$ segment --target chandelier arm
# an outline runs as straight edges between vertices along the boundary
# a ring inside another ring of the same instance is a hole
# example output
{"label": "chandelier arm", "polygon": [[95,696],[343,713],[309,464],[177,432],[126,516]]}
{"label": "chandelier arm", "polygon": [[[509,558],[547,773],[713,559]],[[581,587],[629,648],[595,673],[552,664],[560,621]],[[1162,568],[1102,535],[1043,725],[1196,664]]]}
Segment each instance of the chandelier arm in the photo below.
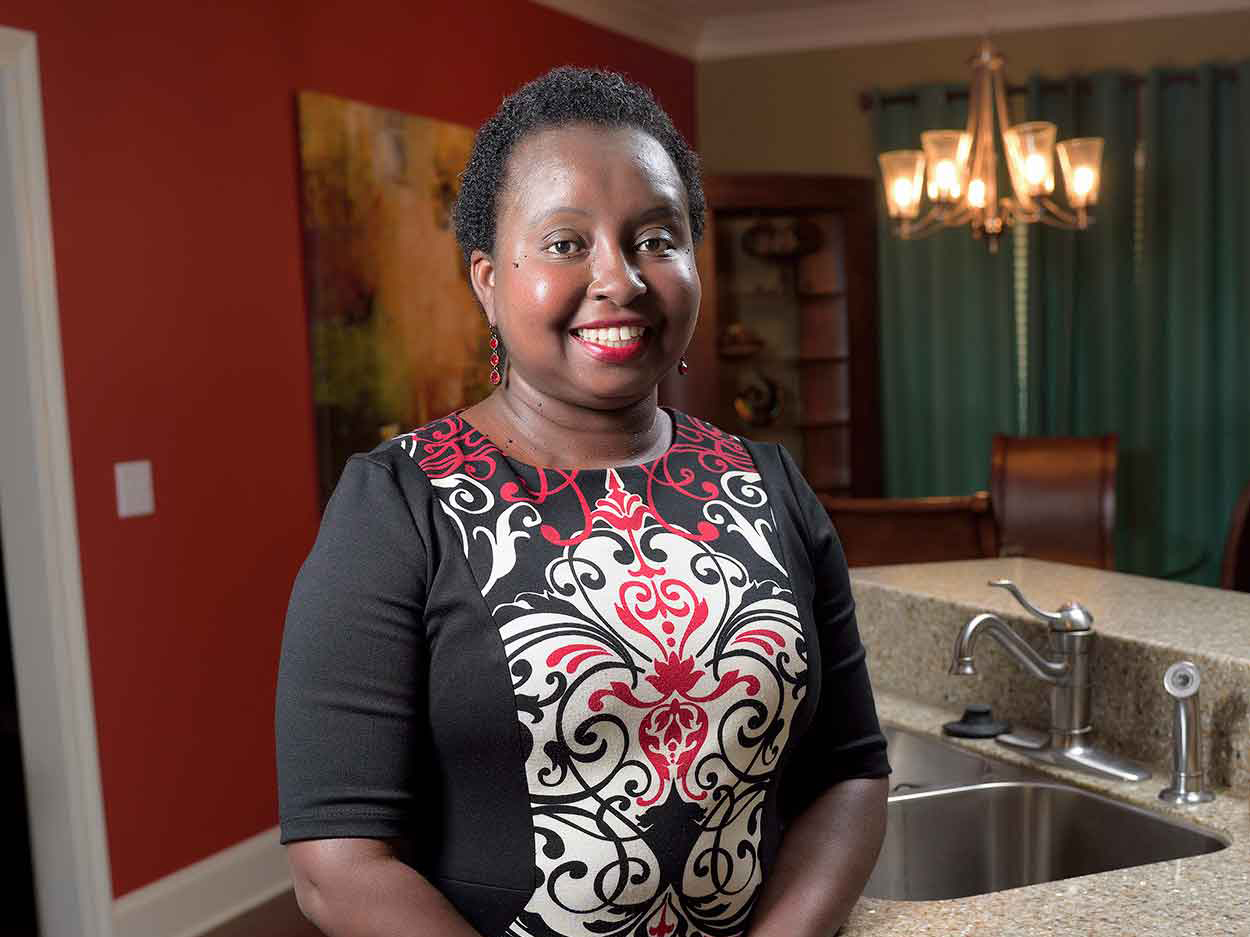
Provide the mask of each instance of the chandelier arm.
{"label": "chandelier arm", "polygon": [[1004,86],[1005,82],[1002,78],[1000,73],[996,73],[1000,79],[993,83],[994,87],[995,107],[997,114],[999,130],[1004,142],[1005,157],[1010,159],[1010,153],[1006,153],[1006,132],[1009,127],[1009,114],[1007,106]]}
{"label": "chandelier arm", "polygon": [[900,231],[900,236],[907,240],[918,239],[930,236],[944,226],[940,218],[932,210],[926,217],[913,224],[908,224],[905,229]]}
{"label": "chandelier arm", "polygon": [[1023,210],[1023,204],[1028,198],[1027,194],[1021,192],[1017,185],[1017,173],[1022,170],[1018,163],[1019,153],[1013,149],[1007,132],[1010,126],[1010,113],[1008,109],[1003,81],[997,81],[995,85],[995,102],[1000,135],[1003,144],[1004,158],[1007,162],[1008,178],[1013,194]]}
{"label": "chandelier arm", "polygon": [[1042,223],[1061,230],[1077,230],[1078,226],[1073,222],[1067,221],[1060,217],[1056,217],[1046,212],[1042,212],[1038,219]]}
{"label": "chandelier arm", "polygon": [[961,226],[970,222],[974,213],[973,209],[965,207],[947,217],[944,221],[945,227],[956,227]]}
{"label": "chandelier arm", "polygon": [[978,149],[983,151],[979,161],[984,189],[982,213],[988,229],[999,216],[999,204],[997,192],[997,165],[995,139],[995,116],[996,102],[1003,84],[1001,65],[992,55],[983,71],[980,90],[981,129],[982,137]]}
{"label": "chandelier arm", "polygon": [[1016,201],[1013,205],[1012,211],[1013,219],[1026,224],[1035,223],[1041,220],[1045,213],[1042,209],[1038,208],[1034,202],[1032,208],[1028,208]]}
{"label": "chandelier arm", "polygon": [[1048,197],[1043,197],[1041,201],[1044,207],[1056,218],[1064,222],[1066,225],[1074,228],[1078,226],[1078,219],[1076,215],[1063,209]]}
{"label": "chandelier arm", "polygon": [[944,206],[940,204],[932,204],[923,217],[910,221],[903,221],[899,227],[903,237],[922,236],[928,233],[929,229],[939,227],[944,217]]}

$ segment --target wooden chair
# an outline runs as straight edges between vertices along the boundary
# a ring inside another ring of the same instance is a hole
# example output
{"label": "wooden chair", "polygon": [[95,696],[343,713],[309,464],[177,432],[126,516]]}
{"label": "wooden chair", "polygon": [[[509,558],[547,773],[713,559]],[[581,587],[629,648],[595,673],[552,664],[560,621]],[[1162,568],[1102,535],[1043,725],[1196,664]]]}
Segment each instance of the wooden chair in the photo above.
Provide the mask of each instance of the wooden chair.
{"label": "wooden chair", "polygon": [[838,498],[822,494],[818,495],[830,517],[841,542],[850,567],[993,557],[998,554],[997,539],[987,491],[966,497],[937,497],[910,499]]}
{"label": "wooden chair", "polygon": [[1250,592],[1250,484],[1246,485],[1233,512],[1225,547],[1222,566],[1221,586],[1226,589],[1246,592]]}
{"label": "wooden chair", "polygon": [[1105,569],[1114,569],[1114,532],[1118,437],[1115,433],[1097,437],[1012,437],[996,433],[992,446],[990,497],[999,536],[1000,555],[1019,555]]}

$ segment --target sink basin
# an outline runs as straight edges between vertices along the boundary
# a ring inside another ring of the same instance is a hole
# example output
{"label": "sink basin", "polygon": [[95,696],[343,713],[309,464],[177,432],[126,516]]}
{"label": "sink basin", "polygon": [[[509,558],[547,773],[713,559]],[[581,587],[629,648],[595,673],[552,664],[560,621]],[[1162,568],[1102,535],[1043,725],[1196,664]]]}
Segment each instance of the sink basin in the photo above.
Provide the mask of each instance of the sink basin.
{"label": "sink basin", "polygon": [[1225,848],[1227,841],[1194,825],[1048,779],[1038,772],[981,756],[932,735],[884,725],[892,771],[886,839],[880,857],[864,893],[867,897],[917,901],[952,899],[1150,863],[1205,854]]}
{"label": "sink basin", "polygon": [[911,731],[887,724],[881,727],[887,741],[888,757],[891,765],[890,790],[892,794],[939,786],[945,787],[974,784],[989,780],[1041,778],[1036,772],[1010,764],[983,757],[929,734]]}
{"label": "sink basin", "polygon": [[869,897],[919,901],[958,898],[1150,863],[1205,854],[1224,849],[1228,842],[1200,828],[1066,785],[1031,781],[1003,781],[896,795],[890,798],[886,839],[880,859],[863,894]]}

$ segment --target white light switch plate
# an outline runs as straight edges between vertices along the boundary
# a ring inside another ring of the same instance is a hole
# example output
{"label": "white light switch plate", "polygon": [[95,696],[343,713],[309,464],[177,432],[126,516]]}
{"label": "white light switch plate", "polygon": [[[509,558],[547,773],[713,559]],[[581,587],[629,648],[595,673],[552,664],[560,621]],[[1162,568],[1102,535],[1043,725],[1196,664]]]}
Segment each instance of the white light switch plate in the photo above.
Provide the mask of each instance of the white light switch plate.
{"label": "white light switch plate", "polygon": [[115,472],[118,512],[120,518],[149,515],[154,514],[154,494],[151,462],[147,460],[132,461],[115,463]]}

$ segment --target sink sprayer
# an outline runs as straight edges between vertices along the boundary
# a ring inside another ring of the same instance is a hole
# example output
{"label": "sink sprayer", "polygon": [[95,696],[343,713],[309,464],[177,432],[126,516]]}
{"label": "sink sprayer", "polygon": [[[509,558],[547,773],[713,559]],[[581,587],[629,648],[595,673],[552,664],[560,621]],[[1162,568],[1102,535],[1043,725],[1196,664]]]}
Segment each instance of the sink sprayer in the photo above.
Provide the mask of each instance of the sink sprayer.
{"label": "sink sprayer", "polygon": [[1159,799],[1178,805],[1204,803],[1213,800],[1215,795],[1205,787],[1201,747],[1202,740],[1198,694],[1201,681],[1197,667],[1191,661],[1180,661],[1169,666],[1163,677],[1164,688],[1175,701],[1173,727],[1173,767],[1171,784],[1160,792]]}

